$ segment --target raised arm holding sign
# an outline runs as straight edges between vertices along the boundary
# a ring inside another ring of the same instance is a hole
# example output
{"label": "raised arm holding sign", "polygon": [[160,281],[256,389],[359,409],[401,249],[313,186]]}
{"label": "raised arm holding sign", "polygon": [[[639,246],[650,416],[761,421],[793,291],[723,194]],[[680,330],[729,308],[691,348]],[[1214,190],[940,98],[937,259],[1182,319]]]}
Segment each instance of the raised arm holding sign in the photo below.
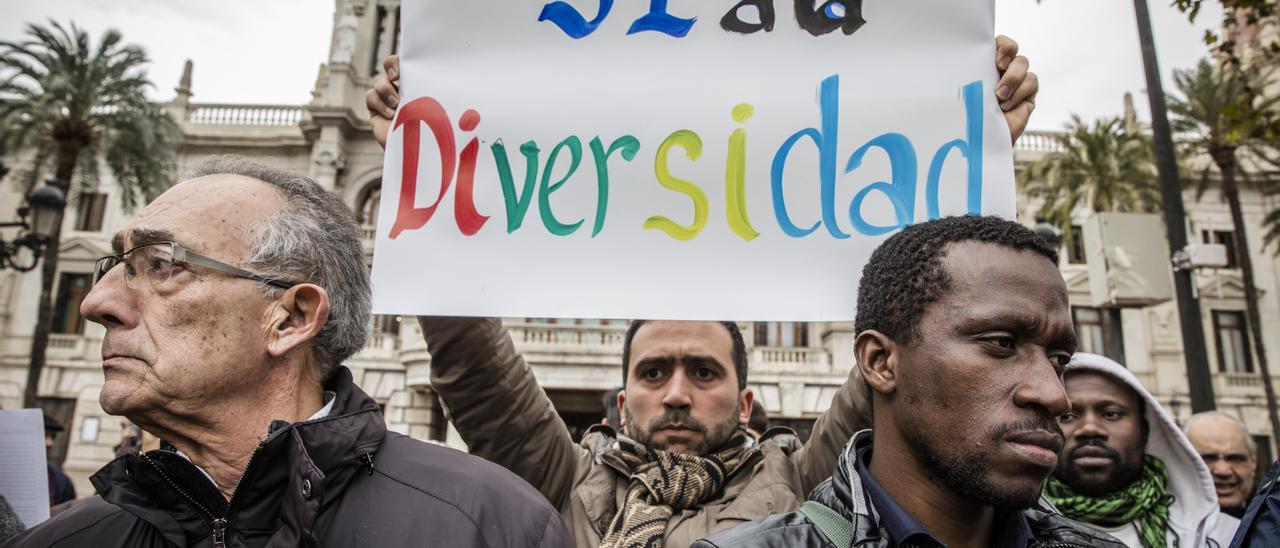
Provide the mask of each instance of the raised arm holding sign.
{"label": "raised arm holding sign", "polygon": [[[490,1],[433,10],[406,3],[404,102],[399,58],[389,57],[367,98],[375,135],[390,151],[375,270],[388,269],[387,312],[554,315],[759,318],[787,315],[785,298],[768,311],[746,311],[759,303],[720,283],[717,303],[698,298],[665,312],[634,302],[678,303],[690,293],[673,274],[687,273],[722,247],[769,262],[752,244],[775,240],[789,246],[824,239],[799,255],[813,259],[826,244],[854,241],[872,245],[866,229],[834,214],[836,199],[849,203],[854,190],[830,188],[830,200],[823,202],[824,163],[855,173],[854,157],[904,188],[965,187],[975,162],[987,170],[1012,170],[977,158],[978,150],[1006,147],[1025,127],[1039,85],[1012,40],[997,38],[992,72],[990,38],[925,46],[928,25],[910,28],[916,39],[880,44],[867,38],[896,18],[865,11],[862,26],[833,15],[781,12],[768,1],[670,6],[701,12],[692,18],[645,13],[641,2],[601,2],[599,14],[581,14],[563,1],[497,9]],[[863,384],[855,369],[805,443],[778,431],[749,442],[741,433],[753,403],[737,326],[718,322],[633,324],[624,347],[623,432],[595,429],[577,446],[498,319],[422,317],[420,322],[432,356],[432,384],[471,451],[519,474],[559,508],[579,546],[622,545],[649,534],[674,547],[760,516],[793,510],[819,481],[829,476],[846,441],[871,420]],[[925,156],[922,170],[885,161],[927,141],[892,132],[871,138],[853,157],[823,159],[830,149],[847,154],[845,114],[878,111],[881,122],[951,113],[931,124],[965,130],[965,108],[983,119],[984,132],[950,140]],[[968,49],[976,71],[921,103],[875,100],[837,112],[851,89],[877,86],[881,96],[911,96],[930,79],[922,73],[950,71],[942,61],[923,62],[933,50]],[[785,124],[765,112],[794,108],[818,116],[809,130],[782,130],[766,155],[756,121]],[[990,4],[982,0],[951,9],[978,11],[953,22],[966,35],[990,35]],[[876,78],[865,60],[890,50],[918,62],[890,78]],[[494,274],[552,301],[523,300],[482,280]],[[741,99],[710,115],[688,105],[721,102],[709,89],[734,88]],[[679,498],[653,481],[675,474],[702,487]],[[787,206],[806,182],[814,188],[806,226],[799,227],[802,209]],[[722,133],[682,128],[679,114],[715,120]],[[717,87],[721,72],[758,71],[758,79]],[[788,57],[825,75],[811,81],[787,73]],[[969,201],[963,192],[940,191],[943,212]],[[829,294],[837,318],[852,313],[852,300]],[[873,221],[918,214],[889,205]],[[806,89],[790,108],[775,88]],[[712,271],[746,276],[751,270],[728,261]],[[661,266],[663,276],[623,276],[626,270]],[[869,185],[885,195],[916,202],[883,182]],[[850,270],[837,293],[852,295],[858,268]],[[683,194],[685,214],[655,215],[648,206],[678,210]],[[561,278],[581,291],[561,294],[550,278]],[[599,280],[578,268],[585,261],[600,263]],[[416,290],[396,285],[400,273],[415,279]],[[633,299],[593,309],[600,297]],[[963,90],[975,81],[995,100]],[[676,261],[653,264],[650,249]],[[746,5],[757,7],[760,18],[751,26]],[[596,255],[600,250],[622,253],[626,261]],[[746,46],[758,38],[779,52]],[[798,314],[814,320],[826,313],[815,308]],[[632,124],[636,131],[603,131],[619,124]],[[578,186],[596,191],[563,199]],[[715,470],[711,476],[688,476],[690,470]],[[1008,126],[1011,135],[991,134],[990,128]],[[948,19],[936,13],[927,17],[935,26]],[[717,180],[725,193],[710,199]],[[917,203],[923,220],[930,200]],[[454,284],[467,271],[466,289]],[[860,198],[870,213],[874,198]]]}

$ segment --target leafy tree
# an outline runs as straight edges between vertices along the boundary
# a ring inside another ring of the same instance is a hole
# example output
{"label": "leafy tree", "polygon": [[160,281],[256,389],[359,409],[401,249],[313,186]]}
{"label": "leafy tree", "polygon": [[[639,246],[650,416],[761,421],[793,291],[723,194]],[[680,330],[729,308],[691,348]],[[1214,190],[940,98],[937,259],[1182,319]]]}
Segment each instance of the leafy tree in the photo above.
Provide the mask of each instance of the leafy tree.
{"label": "leafy tree", "polygon": [[[70,197],[97,187],[102,164],[113,174],[126,209],[155,196],[172,182],[173,149],[180,136],[177,125],[161,107],[147,100],[144,92],[152,86],[144,72],[148,58],[140,47],[122,44],[121,33],[108,29],[93,46],[87,33],[72,23],[68,28],[51,20],[48,26],[28,25],[22,41],[0,41],[0,129],[6,151],[32,151],[32,158],[23,178],[30,186],[51,168],[54,183]],[[28,406],[36,405],[36,391],[43,368],[51,321],[51,296],[58,264],[60,229],[56,229],[43,256],[41,293],[24,402]]]}
{"label": "leafy tree", "polygon": [[1060,229],[1068,241],[1075,237],[1072,232],[1072,213],[1082,207],[1097,212],[1151,212],[1160,210],[1161,198],[1156,175],[1150,138],[1133,120],[1117,117],[1100,119],[1089,125],[1074,114],[1064,133],[1055,136],[1060,148],[1028,166],[1019,175],[1019,183],[1026,196],[1045,200],[1036,215]]}
{"label": "leafy tree", "polygon": [[[1241,24],[1249,26],[1259,26],[1267,24],[1280,24],[1280,20],[1277,20],[1277,0],[1219,0],[1224,9],[1222,28],[1227,29],[1237,28]],[[1230,40],[1223,40],[1216,31],[1208,30],[1205,35],[1205,44],[1216,47],[1219,53],[1234,61],[1238,61],[1237,56],[1237,44]],[[1188,15],[1189,20],[1193,23],[1207,0],[1174,0],[1173,5]],[[1259,45],[1263,48],[1262,53],[1273,55],[1280,54],[1280,41],[1273,40]]]}
{"label": "leafy tree", "polygon": [[[1279,144],[1270,138],[1270,131],[1280,113],[1280,97],[1268,97],[1263,92],[1271,73],[1254,69],[1245,70],[1235,63],[1214,64],[1205,59],[1194,69],[1175,72],[1174,80],[1183,97],[1170,97],[1169,106],[1172,126],[1188,152],[1207,155],[1217,172],[1222,194],[1229,206],[1234,227],[1236,252],[1245,287],[1245,297],[1251,333],[1262,376],[1274,435],[1280,440],[1280,422],[1262,334],[1258,294],[1239,193],[1241,182],[1252,182],[1248,171],[1240,169],[1242,160],[1255,161],[1274,159]],[[1201,175],[1202,189],[1211,176],[1208,168]]]}

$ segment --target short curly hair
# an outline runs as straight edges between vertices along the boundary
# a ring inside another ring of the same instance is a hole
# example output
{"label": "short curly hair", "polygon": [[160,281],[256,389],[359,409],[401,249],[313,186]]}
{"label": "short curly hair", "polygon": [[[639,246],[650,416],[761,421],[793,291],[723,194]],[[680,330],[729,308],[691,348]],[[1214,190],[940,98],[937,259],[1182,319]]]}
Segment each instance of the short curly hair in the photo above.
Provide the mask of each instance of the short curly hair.
{"label": "short curly hair", "polygon": [[918,327],[927,307],[939,300],[951,289],[952,280],[941,262],[950,244],[968,241],[987,243],[1019,251],[1032,251],[1057,264],[1059,258],[1056,250],[1032,230],[1018,223],[994,216],[967,215],[934,220],[909,226],[888,239],[875,250],[864,268],[858,293],[855,326],[855,334],[873,329],[901,343],[913,343],[920,335]]}

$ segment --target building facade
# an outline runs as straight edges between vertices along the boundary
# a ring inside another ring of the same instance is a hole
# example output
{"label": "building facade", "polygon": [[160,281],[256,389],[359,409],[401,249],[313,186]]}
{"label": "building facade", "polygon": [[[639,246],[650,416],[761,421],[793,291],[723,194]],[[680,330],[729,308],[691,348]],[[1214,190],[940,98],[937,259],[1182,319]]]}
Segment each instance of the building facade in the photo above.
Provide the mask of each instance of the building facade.
{"label": "building facade", "polygon": [[[238,154],[309,175],[352,207],[365,229],[366,257],[371,260],[381,180],[382,152],[370,133],[363,97],[385,56],[398,50],[399,0],[335,0],[334,31],[328,62],[319,69],[311,102],[305,105],[246,105],[202,103],[194,100],[196,74],[189,64],[168,108],[186,135],[177,157],[182,169],[219,154]],[[102,380],[99,351],[104,329],[81,318],[78,304],[88,290],[95,259],[110,253],[109,237],[134,214],[124,209],[108,175],[94,192],[79,193],[65,211],[48,365],[37,389],[47,411],[69,425],[54,450],[82,494],[92,492],[86,478],[112,458],[121,431],[120,418],[106,416],[97,402]],[[774,424],[789,425],[806,434],[810,424],[825,408],[854,365],[852,324],[764,322],[742,325],[750,355],[750,385]],[[621,384],[621,350],[626,320],[506,319],[508,330],[567,424],[577,433],[602,419],[602,393]],[[1130,367],[1159,398],[1184,419],[1189,413],[1189,401],[1176,308],[1172,302],[1143,308],[1100,308],[1091,306],[1088,265],[1082,249],[1064,249],[1061,268],[1068,285],[1082,351],[1110,354]],[[376,316],[365,349],[349,362],[357,383],[383,404],[390,429],[464,448],[429,384],[431,359],[416,322],[409,318]],[[1274,455],[1262,386],[1247,326],[1240,272],[1230,267],[1197,275],[1218,407],[1240,418],[1261,443],[1265,463]],[[0,407],[20,407],[41,281],[37,272],[0,272]],[[1280,264],[1262,244],[1260,231],[1249,232],[1262,299],[1264,332],[1280,334]],[[1222,242],[1235,238],[1227,206],[1211,193],[1199,200],[1187,194],[1191,233],[1203,241]],[[1020,140],[1014,157],[1020,167],[1054,149],[1052,134],[1029,133]],[[1260,226],[1263,215],[1278,206],[1275,199],[1245,191],[1245,219],[1250,226]],[[13,211],[23,199],[15,184],[0,184],[0,211]],[[1268,349],[1271,365],[1280,361],[1275,342]],[[1031,204],[1021,204],[1029,225]],[[21,159],[11,154],[10,166]]]}

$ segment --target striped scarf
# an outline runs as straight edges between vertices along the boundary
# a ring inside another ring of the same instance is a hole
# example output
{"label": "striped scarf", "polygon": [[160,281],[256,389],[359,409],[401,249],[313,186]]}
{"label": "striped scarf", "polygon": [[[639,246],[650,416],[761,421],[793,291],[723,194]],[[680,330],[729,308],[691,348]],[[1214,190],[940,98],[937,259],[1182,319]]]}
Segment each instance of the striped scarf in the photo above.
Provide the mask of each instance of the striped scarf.
{"label": "striped scarf", "polygon": [[1151,455],[1145,455],[1141,476],[1125,489],[1101,496],[1091,497],[1077,494],[1068,486],[1055,477],[1050,477],[1045,486],[1044,496],[1066,516],[1079,521],[1110,527],[1133,523],[1138,532],[1143,548],[1163,548],[1167,546],[1166,535],[1169,518],[1169,507],[1175,498],[1167,492],[1167,467],[1161,460]]}
{"label": "striped scarf", "polygon": [[705,457],[651,449],[619,434],[617,447],[602,455],[603,462],[620,473],[629,477],[630,481],[621,510],[615,514],[599,548],[663,548],[667,523],[674,513],[698,507],[720,495],[729,477],[750,460],[754,447],[746,433],[740,429],[719,451]]}

